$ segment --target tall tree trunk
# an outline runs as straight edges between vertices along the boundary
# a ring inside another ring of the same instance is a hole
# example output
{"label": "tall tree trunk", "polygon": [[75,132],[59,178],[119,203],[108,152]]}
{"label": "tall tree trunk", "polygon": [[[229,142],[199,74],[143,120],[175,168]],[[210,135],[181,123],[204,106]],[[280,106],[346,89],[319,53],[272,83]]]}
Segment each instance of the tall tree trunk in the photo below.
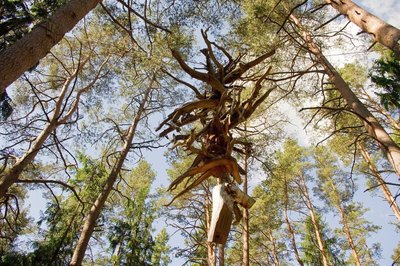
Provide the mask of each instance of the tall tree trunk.
{"label": "tall tree trunk", "polygon": [[219,257],[219,266],[224,266],[225,264],[225,257],[224,248],[224,244],[220,244],[218,245]]}
{"label": "tall tree trunk", "polygon": [[70,263],[70,266],[79,266],[81,265],[91,236],[98,218],[112,189],[130,149],[138,124],[141,119],[145,109],[152,87],[154,80],[154,76],[146,90],[142,101],[133,121],[132,122],[124,139],[124,144],[122,149],[119,153],[119,157],[112,169],[105,182],[103,189],[96,199],[87,215],[84,225]]}
{"label": "tall tree trunk", "polygon": [[303,193],[308,210],[309,208],[311,220],[313,224],[314,230],[318,245],[318,247],[320,250],[322,257],[324,266],[328,266],[329,265],[326,251],[323,238],[322,239],[320,227],[317,219],[317,215],[316,214],[309,195],[308,189],[305,182],[304,177],[303,175],[299,176],[300,182],[300,188]]}
{"label": "tall tree trunk", "polygon": [[279,266],[280,264],[278,256],[278,252],[275,244],[275,240],[272,234],[272,233],[271,229],[268,233],[269,238],[272,245],[272,248],[274,264],[275,266]]}
{"label": "tall tree trunk", "polygon": [[[205,195],[205,208],[206,228],[206,235],[208,235],[210,229],[211,223],[211,205],[209,199],[209,195]],[[216,264],[215,246],[214,246],[212,242],[207,242],[209,241],[206,242],[207,248],[207,262],[209,266],[215,266]]]}
{"label": "tall tree trunk", "polygon": [[4,89],[12,83],[26,71],[34,66],[49,52],[51,48],[59,42],[67,32],[71,30],[78,22],[100,2],[100,0],[71,0],[60,8],[44,22],[34,27],[33,30],[25,35],[15,43],[0,53],[0,94],[6,90]]}
{"label": "tall tree trunk", "polygon": [[371,34],[374,40],[375,41],[380,43],[390,49],[394,51],[399,58],[400,54],[400,30],[377,17],[367,11],[354,3],[353,1],[349,0],[325,0],[325,2],[329,4],[334,8],[340,13],[348,18],[352,22],[362,29],[362,31]]}
{"label": "tall tree trunk", "polygon": [[[243,266],[248,266],[250,265],[249,252],[249,212],[247,208],[243,208],[243,229],[242,233],[243,241],[243,251],[242,249],[243,257]],[[244,162],[244,167],[245,173],[243,177],[243,191],[247,196],[248,192],[248,174],[247,176],[248,168],[248,153],[247,150],[245,155]]]}
{"label": "tall tree trunk", "polygon": [[353,256],[355,261],[356,266],[361,266],[360,259],[359,255],[352,236],[350,228],[347,222],[347,219],[345,215],[341,200],[340,201],[340,196],[337,190],[333,181],[334,180],[330,180],[331,186],[331,188],[335,196],[336,200],[335,204],[340,216],[346,236],[347,240],[352,251]]}
{"label": "tall tree trunk", "polygon": [[396,217],[399,222],[400,222],[400,209],[388,186],[386,184],[372,160],[364,145],[363,144],[359,144],[359,149],[365,161],[366,161],[371,172],[382,191],[386,200]]}
{"label": "tall tree trunk", "polygon": [[293,21],[300,29],[309,51],[316,57],[317,62],[323,66],[328,76],[347,103],[350,108],[356,113],[358,117],[362,119],[369,136],[376,140],[380,148],[391,164],[397,175],[400,176],[400,148],[380,124],[378,121],[358,98],[341,76],[322,53],[318,45],[314,41],[310,33],[304,29],[297,17],[293,15],[290,16]]}
{"label": "tall tree trunk", "polygon": [[302,260],[298,251],[294,233],[291,223],[288,216],[288,205],[289,201],[288,196],[288,187],[286,178],[285,176],[284,198],[285,196],[284,209],[283,208],[284,213],[285,221],[287,225],[292,248],[295,255],[296,259],[300,266],[304,266],[304,262]]}

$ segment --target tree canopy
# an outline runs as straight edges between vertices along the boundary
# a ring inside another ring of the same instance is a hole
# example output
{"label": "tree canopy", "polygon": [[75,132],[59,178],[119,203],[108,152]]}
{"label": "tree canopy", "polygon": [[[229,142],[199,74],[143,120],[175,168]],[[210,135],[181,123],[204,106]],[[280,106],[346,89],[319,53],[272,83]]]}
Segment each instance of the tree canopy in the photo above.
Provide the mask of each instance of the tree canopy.
{"label": "tree canopy", "polygon": [[[399,260],[398,232],[400,224],[400,181],[400,83],[399,78],[400,30],[362,7],[363,1],[211,0],[198,1],[66,0],[0,0],[0,265],[174,265],[178,262],[190,265],[360,265],[396,264]],[[365,207],[380,198],[386,215],[370,216],[382,210]],[[46,203],[39,217],[31,217],[36,200]],[[381,230],[392,233],[393,239],[384,243],[375,239]],[[33,192],[44,193],[40,199],[32,199]],[[161,166],[164,159],[169,163],[168,171]]]}

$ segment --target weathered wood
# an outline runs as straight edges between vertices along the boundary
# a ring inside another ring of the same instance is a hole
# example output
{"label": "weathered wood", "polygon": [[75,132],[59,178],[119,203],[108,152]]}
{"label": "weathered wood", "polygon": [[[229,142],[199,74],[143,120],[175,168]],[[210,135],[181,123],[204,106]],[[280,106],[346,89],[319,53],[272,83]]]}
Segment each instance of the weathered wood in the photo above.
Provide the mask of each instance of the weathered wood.
{"label": "weathered wood", "polygon": [[231,183],[227,183],[226,186],[226,192],[230,195],[234,202],[238,203],[239,204],[243,207],[247,209],[251,208],[254,205],[255,201],[254,199],[245,193],[238,187],[235,185]]}
{"label": "weathered wood", "polygon": [[208,236],[208,241],[220,244],[225,244],[227,240],[232,223],[234,218],[236,223],[240,221],[241,217],[241,214],[237,205],[238,203],[242,206],[247,209],[251,207],[255,202],[255,200],[242,191],[240,188],[233,184],[224,182],[214,187],[212,194],[213,204],[211,224]]}
{"label": "weathered wood", "polygon": [[212,213],[211,223],[208,235],[208,241],[220,244],[225,244],[227,241],[231,226],[233,218],[233,214],[230,206],[234,205],[233,204],[233,200],[226,191],[225,182],[214,187],[212,193],[213,204]]}

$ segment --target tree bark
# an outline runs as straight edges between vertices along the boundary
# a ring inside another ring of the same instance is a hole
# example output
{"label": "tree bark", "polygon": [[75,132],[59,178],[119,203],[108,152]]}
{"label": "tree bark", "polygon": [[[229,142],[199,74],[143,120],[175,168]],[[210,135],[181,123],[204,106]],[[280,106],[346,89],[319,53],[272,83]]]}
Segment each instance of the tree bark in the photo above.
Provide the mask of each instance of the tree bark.
{"label": "tree bark", "polygon": [[290,237],[291,245],[293,249],[296,259],[300,266],[304,266],[304,262],[302,260],[298,251],[294,233],[291,223],[288,216],[288,205],[289,201],[288,194],[288,187],[286,177],[285,178],[284,196],[285,198],[284,207],[283,211],[284,211],[285,222],[286,222],[288,228],[288,232]]}
{"label": "tree bark", "polygon": [[352,22],[362,29],[362,31],[371,34],[374,41],[378,42],[390,49],[394,51],[398,58],[400,55],[400,30],[397,28],[389,24],[360,7],[350,0],[325,0],[325,2],[329,4],[334,8],[340,13],[348,18]]}
{"label": "tree bark", "polygon": [[351,248],[354,259],[357,266],[361,266],[360,259],[359,255],[354,242],[349,225],[348,225],[344,210],[340,198],[340,196],[334,183],[332,179],[330,180],[329,180],[331,187],[336,199],[335,201],[336,207],[339,213],[344,229],[350,248]]}
{"label": "tree bark", "polygon": [[107,178],[101,192],[96,199],[87,215],[84,225],[70,263],[70,266],[81,266],[90,238],[92,234],[98,218],[112,189],[130,149],[138,124],[142,117],[151,91],[154,78],[153,78],[145,92],[141,103],[133,121],[132,122],[124,139],[124,144],[118,159]]}
{"label": "tree bark", "polygon": [[271,231],[269,231],[269,236],[272,246],[273,250],[271,251],[273,251],[273,255],[274,265],[276,266],[280,266],[278,255],[278,252],[275,244],[275,240],[273,236]]}
{"label": "tree bark", "polygon": [[366,95],[371,106],[373,108],[379,113],[385,117],[389,122],[390,125],[395,129],[399,131],[400,131],[400,124],[393,118],[391,114],[387,111],[376,101],[372,98],[364,88],[362,88],[363,93]]}
{"label": "tree bark", "polygon": [[330,63],[321,51],[318,45],[314,41],[310,33],[303,28],[298,18],[293,15],[290,16],[293,21],[300,29],[309,51],[311,53],[316,57],[317,62],[321,64],[324,68],[332,83],[334,83],[336,88],[352,110],[363,122],[369,136],[376,140],[381,150],[391,164],[397,175],[400,176],[400,148],[380,124],[379,122],[352,91],[349,86],[342,77]]}
{"label": "tree bark", "polygon": [[225,259],[224,246],[226,245],[220,244],[218,245],[219,257],[219,266],[225,266]]}
{"label": "tree bark", "polygon": [[80,96],[91,88],[99,78],[102,69],[108,60],[104,61],[99,68],[96,75],[88,85],[78,90],[77,91],[76,97],[70,108],[62,118],[63,110],[62,106],[64,102],[64,99],[72,82],[83,67],[89,60],[89,57],[84,60],[81,63],[73,73],[65,81],[59,95],[52,115],[46,126],[36,138],[29,149],[24,155],[16,160],[15,164],[10,167],[0,178],[0,198],[5,196],[10,186],[16,182],[17,182],[21,174],[27,166],[33,161],[45,142],[49,136],[59,125],[67,122],[75,112],[78,106],[80,100]]}
{"label": "tree bark", "polygon": [[44,22],[34,27],[33,30],[25,35],[15,43],[0,53],[0,94],[4,92],[6,88],[26,71],[34,66],[49,52],[51,48],[59,42],[67,32],[71,30],[78,22],[100,2],[100,0],[71,0],[60,8]]}
{"label": "tree bark", "polygon": [[[249,252],[249,213],[248,208],[243,208],[243,232],[242,230],[243,238],[243,266],[248,266],[250,265]],[[247,196],[248,192],[248,174],[247,176],[248,168],[248,152],[246,152],[244,160],[244,169],[245,173],[243,177],[243,191]]]}
{"label": "tree bark", "polygon": [[396,217],[399,222],[400,222],[400,209],[388,186],[386,185],[384,180],[373,162],[369,154],[365,148],[363,144],[359,144],[359,149],[365,161],[366,161],[371,172],[382,191],[386,200]]}
{"label": "tree bark", "polygon": [[[215,266],[216,264],[215,250],[214,246],[212,242],[206,241],[207,249],[207,264],[210,266]],[[206,229],[207,236],[209,233],[211,225],[211,212],[210,214],[211,205],[209,199],[209,195],[205,195],[205,209]]]}
{"label": "tree bark", "polygon": [[308,189],[305,183],[304,177],[302,175],[298,178],[300,178],[300,188],[304,195],[307,207],[308,208],[310,212],[310,216],[313,224],[314,230],[318,245],[318,247],[320,250],[322,257],[324,266],[328,266],[329,265],[326,251],[323,239],[322,239],[320,227],[318,223],[317,217],[309,195]]}

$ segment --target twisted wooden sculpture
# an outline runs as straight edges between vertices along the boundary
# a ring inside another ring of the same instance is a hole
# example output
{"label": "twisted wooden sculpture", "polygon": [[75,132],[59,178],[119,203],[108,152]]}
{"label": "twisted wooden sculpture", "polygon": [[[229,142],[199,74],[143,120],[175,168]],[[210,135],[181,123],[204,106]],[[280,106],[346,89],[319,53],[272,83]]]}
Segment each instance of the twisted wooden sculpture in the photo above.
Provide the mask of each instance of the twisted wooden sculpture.
{"label": "twisted wooden sculpture", "polygon": [[[196,93],[197,100],[185,104],[171,113],[160,125],[157,130],[163,129],[159,136],[165,136],[174,131],[179,132],[181,127],[197,122],[201,123],[201,128],[197,129],[193,126],[189,134],[180,134],[173,136],[174,147],[181,146],[192,153],[197,154],[190,168],[171,183],[169,187],[170,191],[176,189],[179,184],[186,180],[186,187],[173,198],[170,204],[177,198],[200,184],[211,176],[218,178],[220,183],[233,184],[231,182],[242,183],[241,177],[245,172],[233,156],[233,152],[244,153],[243,148],[246,144],[234,138],[232,131],[241,123],[249,119],[258,106],[265,100],[274,88],[270,88],[264,91],[262,84],[269,73],[270,68],[263,74],[254,74],[246,76],[246,72],[274,54],[275,50],[270,51],[247,63],[242,62],[243,55],[240,55],[235,59],[223,48],[208,40],[207,32],[202,31],[202,35],[208,48],[201,50],[206,59],[205,72],[198,71],[188,65],[177,50],[172,50],[172,54],[184,71],[192,77],[206,84],[203,94],[192,85],[177,78],[168,73],[171,77],[192,89]],[[236,216],[236,220],[240,219],[236,202],[248,208],[254,201],[240,195],[230,208]],[[241,96],[244,86],[253,86],[250,97],[243,101]],[[218,49],[226,58],[227,62],[224,64],[217,60],[213,49]],[[237,192],[236,188],[228,190]],[[234,181],[230,180],[232,176]]]}

